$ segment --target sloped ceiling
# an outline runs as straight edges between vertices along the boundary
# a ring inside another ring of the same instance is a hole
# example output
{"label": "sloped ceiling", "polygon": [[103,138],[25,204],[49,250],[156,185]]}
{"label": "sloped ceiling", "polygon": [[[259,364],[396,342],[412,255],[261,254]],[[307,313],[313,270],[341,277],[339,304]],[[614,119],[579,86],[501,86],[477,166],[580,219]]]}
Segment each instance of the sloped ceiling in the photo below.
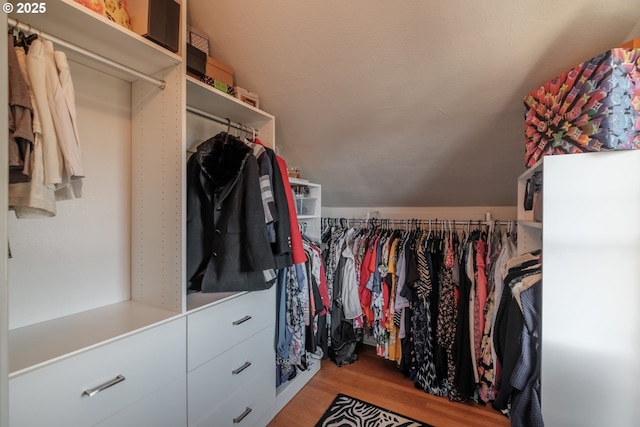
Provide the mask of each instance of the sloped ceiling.
{"label": "sloped ceiling", "polygon": [[640,3],[636,0],[289,0],[189,0],[188,22],[209,36],[211,55],[234,68],[237,85],[259,94],[261,108],[276,116],[276,147],[289,165],[300,167],[303,178],[323,184],[323,205],[334,207],[381,206],[504,206],[516,204],[516,177],[524,171],[523,96],[558,74],[606,50],[640,35]]}

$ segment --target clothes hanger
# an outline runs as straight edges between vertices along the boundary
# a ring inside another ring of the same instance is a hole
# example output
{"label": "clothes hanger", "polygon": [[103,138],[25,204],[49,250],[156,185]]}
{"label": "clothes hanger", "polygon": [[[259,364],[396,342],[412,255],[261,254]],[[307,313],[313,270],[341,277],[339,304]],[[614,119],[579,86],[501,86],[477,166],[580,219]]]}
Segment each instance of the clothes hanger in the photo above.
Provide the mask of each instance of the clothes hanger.
{"label": "clothes hanger", "polygon": [[25,53],[28,53],[28,50],[32,41],[38,38],[38,34],[30,32],[32,31],[31,25],[29,24],[25,34],[22,30],[18,31],[17,36],[15,33],[18,27],[18,21],[16,25],[11,29],[9,33],[14,35],[14,47],[22,47],[25,51]]}
{"label": "clothes hanger", "polygon": [[18,20],[16,20],[16,24],[9,29],[9,35],[13,35],[13,41],[14,47],[22,47],[22,42],[24,38],[24,34],[22,30],[18,29],[20,24]]}
{"label": "clothes hanger", "polygon": [[224,143],[227,143],[229,139],[231,125],[231,121],[229,118],[225,118],[225,119],[227,122],[227,129],[225,133],[224,134]]}
{"label": "clothes hanger", "polygon": [[38,34],[32,33],[30,33],[31,29],[31,28],[30,24],[29,27],[27,31],[27,35],[23,37],[22,42],[22,46],[25,50],[28,54],[28,50],[32,42],[38,38]]}

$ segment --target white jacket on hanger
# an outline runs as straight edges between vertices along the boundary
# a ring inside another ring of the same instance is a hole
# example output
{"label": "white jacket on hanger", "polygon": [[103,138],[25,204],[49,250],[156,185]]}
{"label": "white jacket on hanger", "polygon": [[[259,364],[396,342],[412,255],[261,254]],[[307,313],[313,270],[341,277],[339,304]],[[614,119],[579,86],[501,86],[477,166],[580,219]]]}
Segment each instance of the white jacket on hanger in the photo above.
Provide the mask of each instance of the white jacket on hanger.
{"label": "white jacket on hanger", "polygon": [[[55,57],[53,43],[48,40],[43,40],[47,89],[47,97],[59,146],[62,153],[64,168],[62,172],[62,182],[57,186],[58,190],[64,187],[64,191],[56,191],[57,200],[81,197],[81,182],[76,179],[84,176],[79,142],[76,136],[77,134],[73,124],[59,75]],[[70,184],[73,188],[67,188]]]}
{"label": "white jacket on hanger", "polygon": [[27,68],[31,81],[32,88],[36,102],[35,104],[40,116],[42,131],[41,135],[43,154],[45,184],[49,185],[52,184],[56,185],[62,183],[63,161],[62,154],[58,142],[48,98],[48,93],[46,71],[46,60],[44,50],[44,45],[40,39],[36,39],[31,44],[27,58]]}
{"label": "white jacket on hanger", "polygon": [[[81,151],[79,143],[80,139],[78,128],[75,100],[75,92],[73,83],[71,77],[70,69],[65,52],[54,51],[54,57],[60,82],[73,128],[75,136],[75,139],[78,144],[77,150],[79,154]],[[82,167],[80,164],[80,168],[82,171]]]}

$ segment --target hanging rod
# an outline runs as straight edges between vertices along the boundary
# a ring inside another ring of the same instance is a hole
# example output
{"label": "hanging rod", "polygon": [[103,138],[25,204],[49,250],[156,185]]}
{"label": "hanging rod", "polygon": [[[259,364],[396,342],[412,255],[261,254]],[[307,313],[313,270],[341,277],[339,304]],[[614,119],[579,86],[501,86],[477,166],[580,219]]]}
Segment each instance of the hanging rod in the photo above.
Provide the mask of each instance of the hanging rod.
{"label": "hanging rod", "polygon": [[258,134],[258,130],[252,127],[247,126],[240,123],[231,122],[229,119],[223,118],[217,116],[198,109],[194,107],[186,106],[187,111],[197,115],[217,122],[221,124],[229,126],[242,131],[246,131],[250,130],[256,137]]}
{"label": "hanging rod", "polygon": [[36,33],[41,37],[50,41],[60,46],[111,67],[115,69],[126,73],[141,80],[145,81],[158,87],[162,90],[166,87],[166,82],[155,78],[99,55],[83,48],[34,28],[30,25],[22,23],[12,18],[7,18],[8,25],[13,29],[17,28],[28,33]]}
{"label": "hanging rod", "polygon": [[484,220],[458,220],[436,219],[396,219],[374,218],[364,219],[366,218],[339,218],[323,217],[322,220],[330,223],[334,221],[337,225],[342,223],[351,224],[364,224],[373,226],[382,225],[418,225],[422,226],[430,224],[436,226],[442,225],[467,226],[499,224],[505,226],[509,223],[516,223],[516,220],[492,220],[488,221]]}

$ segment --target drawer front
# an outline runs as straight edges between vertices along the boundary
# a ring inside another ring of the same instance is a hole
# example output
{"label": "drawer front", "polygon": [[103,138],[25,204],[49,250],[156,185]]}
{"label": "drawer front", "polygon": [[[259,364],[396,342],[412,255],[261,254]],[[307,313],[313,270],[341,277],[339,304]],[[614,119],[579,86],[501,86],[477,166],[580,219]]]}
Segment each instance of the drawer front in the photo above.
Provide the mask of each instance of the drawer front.
{"label": "drawer front", "polygon": [[187,343],[188,371],[192,370],[253,335],[265,327],[275,323],[275,285],[268,290],[249,292],[227,301],[212,306],[187,316]]}
{"label": "drawer front", "polygon": [[163,387],[159,390],[105,420],[97,425],[97,427],[140,427],[144,426],[155,427],[177,427],[186,426],[187,419],[186,406],[186,374],[180,378]]}
{"label": "drawer front", "polygon": [[[185,374],[186,355],[185,318],[180,318],[69,358],[10,380],[10,426],[15,427],[31,427],[61,425],[66,427],[94,425]],[[125,379],[119,382],[114,381],[119,375]],[[91,396],[86,395],[92,390],[97,392]],[[110,383],[114,383],[111,387],[106,387]]]}
{"label": "drawer front", "polygon": [[260,390],[256,388],[249,388],[234,395],[224,406],[197,425],[197,427],[264,427],[264,415],[273,405],[273,397],[266,394],[264,390]]}
{"label": "drawer front", "polygon": [[248,406],[252,408],[250,419],[257,417],[261,414],[262,403],[272,405],[275,398],[275,374],[274,327],[270,326],[198,368],[188,374],[188,417],[190,426],[224,425],[212,423],[216,419],[215,414],[229,410],[229,415],[238,412],[229,419],[237,418]]}

